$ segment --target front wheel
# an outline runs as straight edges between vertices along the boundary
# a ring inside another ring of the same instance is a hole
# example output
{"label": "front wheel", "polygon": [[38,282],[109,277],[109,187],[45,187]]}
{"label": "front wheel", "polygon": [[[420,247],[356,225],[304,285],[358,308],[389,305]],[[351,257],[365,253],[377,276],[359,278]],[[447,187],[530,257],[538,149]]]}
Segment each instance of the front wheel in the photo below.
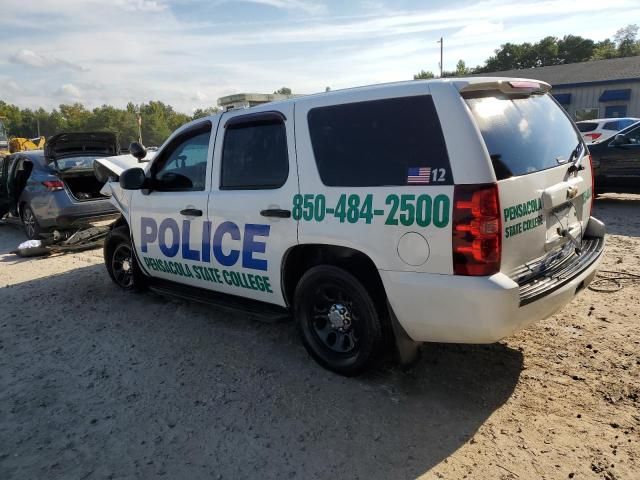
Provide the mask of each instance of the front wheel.
{"label": "front wheel", "polygon": [[130,291],[143,289],[144,285],[144,278],[139,269],[133,250],[128,228],[124,227],[119,227],[112,230],[105,240],[104,251],[105,264],[108,272],[112,280],[122,289]]}
{"label": "front wheel", "polygon": [[310,355],[322,366],[337,373],[348,376],[357,375],[368,368],[379,359],[383,345],[383,332],[381,316],[367,289],[352,275],[343,269],[328,265],[321,265],[312,268],[305,273],[297,285],[294,300],[294,310],[303,344]]}

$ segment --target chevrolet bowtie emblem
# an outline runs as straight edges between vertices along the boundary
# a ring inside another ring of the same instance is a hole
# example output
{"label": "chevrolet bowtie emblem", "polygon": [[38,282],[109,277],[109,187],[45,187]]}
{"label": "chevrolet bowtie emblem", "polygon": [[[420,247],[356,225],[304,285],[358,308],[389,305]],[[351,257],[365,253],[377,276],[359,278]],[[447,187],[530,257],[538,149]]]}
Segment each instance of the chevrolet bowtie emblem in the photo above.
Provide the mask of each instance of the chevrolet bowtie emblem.
{"label": "chevrolet bowtie emblem", "polygon": [[576,187],[569,187],[567,190],[567,199],[572,199],[577,196],[578,192],[578,188]]}

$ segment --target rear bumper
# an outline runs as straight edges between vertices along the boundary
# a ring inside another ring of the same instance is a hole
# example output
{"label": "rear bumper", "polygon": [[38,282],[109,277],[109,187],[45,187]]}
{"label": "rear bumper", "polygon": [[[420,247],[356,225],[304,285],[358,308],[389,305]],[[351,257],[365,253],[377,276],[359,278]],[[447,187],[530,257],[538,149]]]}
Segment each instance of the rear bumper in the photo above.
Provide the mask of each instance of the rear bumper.
{"label": "rear bumper", "polygon": [[61,229],[78,227],[80,226],[103,221],[110,221],[115,220],[121,215],[116,209],[115,211],[108,213],[83,214],[67,215],[61,215],[55,218],[55,225]]}
{"label": "rear bumper", "polygon": [[111,203],[108,199],[80,202],[72,200],[64,189],[63,191],[51,192],[44,193],[32,196],[28,201],[31,206],[41,227],[45,229],[51,229],[56,228],[63,229],[72,228],[94,222],[99,221],[114,219],[119,216],[119,212]]}
{"label": "rear bumper", "polygon": [[535,282],[538,287],[536,297],[532,299],[530,284],[520,285],[502,272],[489,277],[471,277],[404,272],[379,271],[390,303],[399,322],[412,340],[454,343],[493,343],[535,322],[551,315],[570,301],[594,279],[604,248],[604,239],[600,238],[588,256],[573,257],[575,268],[561,272],[550,272]]}

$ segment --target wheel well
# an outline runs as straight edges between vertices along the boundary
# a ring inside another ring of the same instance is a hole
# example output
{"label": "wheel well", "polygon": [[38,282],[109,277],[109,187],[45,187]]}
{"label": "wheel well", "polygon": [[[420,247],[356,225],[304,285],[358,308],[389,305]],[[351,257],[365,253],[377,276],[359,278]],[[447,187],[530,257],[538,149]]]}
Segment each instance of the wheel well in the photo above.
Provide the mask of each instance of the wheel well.
{"label": "wheel well", "polygon": [[295,290],[299,281],[306,271],[317,265],[333,265],[344,269],[356,277],[370,292],[374,300],[381,307],[385,306],[386,297],[384,288],[377,268],[369,256],[357,250],[346,247],[320,244],[308,244],[292,247],[285,255],[282,268],[282,285],[285,298],[288,305],[292,305]]}
{"label": "wheel well", "polygon": [[129,227],[128,223],[124,217],[123,215],[120,215],[117,220],[116,220],[110,225],[110,229],[113,230],[120,227],[127,227],[128,230],[130,228]]}

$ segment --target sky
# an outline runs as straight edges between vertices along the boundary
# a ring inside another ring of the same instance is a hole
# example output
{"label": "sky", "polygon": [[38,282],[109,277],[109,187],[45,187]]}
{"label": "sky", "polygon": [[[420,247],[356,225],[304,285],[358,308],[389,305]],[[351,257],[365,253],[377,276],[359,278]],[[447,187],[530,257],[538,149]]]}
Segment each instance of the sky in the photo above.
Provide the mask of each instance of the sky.
{"label": "sky", "polygon": [[580,35],[597,40],[612,37],[616,30],[640,18],[640,3],[636,0],[607,0],[604,14],[602,0],[495,0],[480,1],[436,0],[341,0],[0,0],[0,99],[23,107],[52,109],[62,103],[81,102],[90,108],[105,104],[122,107],[130,101],[138,103],[161,99],[183,113],[215,105],[218,97],[241,92],[270,93],[285,85],[298,94],[409,79],[422,69],[439,72],[440,46],[437,41],[444,37],[444,70],[453,70],[459,58],[469,66],[481,65],[503,42],[534,42],[545,36]]}

